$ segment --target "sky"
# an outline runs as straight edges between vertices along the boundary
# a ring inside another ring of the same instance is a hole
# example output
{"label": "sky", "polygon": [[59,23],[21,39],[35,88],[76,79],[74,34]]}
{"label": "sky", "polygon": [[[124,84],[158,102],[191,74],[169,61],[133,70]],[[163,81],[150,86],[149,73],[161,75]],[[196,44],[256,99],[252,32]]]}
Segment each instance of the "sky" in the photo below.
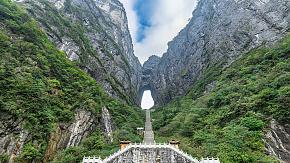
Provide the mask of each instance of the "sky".
{"label": "sky", "polygon": [[145,91],[143,95],[143,96],[141,104],[141,108],[144,109],[149,109],[154,106],[154,101],[151,95],[151,91]]}
{"label": "sky", "polygon": [[[135,55],[139,58],[139,60],[142,64],[152,55],[162,56],[166,51],[167,49],[167,43],[173,39],[177,35],[179,31],[185,27],[191,17],[193,11],[197,3],[197,0],[120,0],[123,4],[125,8],[127,15],[129,25],[129,29],[132,37],[134,48]],[[154,104],[150,91],[145,91],[143,97],[141,106],[143,109],[147,109],[153,106]]]}
{"label": "sky", "polygon": [[196,5],[197,0],[120,0],[123,4],[126,10],[128,19],[130,32],[132,36],[135,54],[139,59],[142,64],[152,55],[162,56],[162,55],[167,49],[167,43],[173,39],[178,33],[181,29],[185,27],[191,17],[193,11]]}

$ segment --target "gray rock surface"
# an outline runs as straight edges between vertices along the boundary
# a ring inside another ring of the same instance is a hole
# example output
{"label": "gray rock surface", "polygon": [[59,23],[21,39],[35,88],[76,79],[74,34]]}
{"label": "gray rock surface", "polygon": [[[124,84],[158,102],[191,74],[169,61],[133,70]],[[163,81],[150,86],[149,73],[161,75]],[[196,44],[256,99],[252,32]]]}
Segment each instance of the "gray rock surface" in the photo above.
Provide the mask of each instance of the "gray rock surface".
{"label": "gray rock surface", "polygon": [[48,143],[48,146],[46,150],[45,157],[45,162],[46,162],[52,159],[58,151],[69,147],[78,146],[81,141],[82,140],[88,136],[93,132],[94,132],[97,127],[101,127],[102,129],[103,124],[99,122],[93,113],[89,111],[81,109],[77,110],[76,109],[74,121],[71,123],[60,123],[58,124],[53,132],[51,132]]}
{"label": "gray rock surface", "polygon": [[102,110],[102,123],[104,127],[104,129],[103,130],[106,136],[110,143],[114,142],[113,141],[113,130],[112,119],[111,115],[109,111],[106,107],[103,107]]}
{"label": "gray rock surface", "polygon": [[162,58],[160,62],[150,77],[150,86],[154,93],[153,99],[157,105],[165,104],[169,101],[178,96],[185,95],[195,82],[202,77],[207,68],[219,63],[224,63],[223,67],[228,66],[238,58],[253,49],[263,45],[271,45],[283,37],[290,27],[290,0],[201,0],[193,14],[189,23],[172,41],[168,43],[169,48]]}
{"label": "gray rock surface", "polygon": [[153,74],[153,72],[156,67],[159,63],[161,58],[157,56],[153,55],[154,56],[150,56],[148,60],[143,64],[142,73],[142,78],[141,76],[142,81],[140,85],[140,87],[138,95],[138,101],[140,106],[141,104],[141,103],[144,91],[149,90],[151,91],[152,96],[156,99],[158,98],[156,92],[154,88],[155,88],[153,84],[155,83],[151,82],[151,78]]}
{"label": "gray rock surface", "polygon": [[[73,122],[69,123],[58,123],[54,130],[50,134],[47,147],[46,149],[45,156],[43,161],[46,162],[54,158],[55,154],[59,151],[68,147],[76,146],[85,138],[95,131],[96,127],[103,129],[104,134],[107,136],[110,141],[112,141],[112,135],[113,129],[111,117],[109,112],[106,108],[102,108],[102,116],[100,120],[91,112],[86,110],[80,109],[75,112],[75,117]],[[0,155],[5,154],[9,156],[10,162],[15,162],[16,157],[17,157],[21,154],[24,144],[32,140],[33,140],[28,132],[23,128],[23,124],[21,120],[16,120],[3,113],[3,115],[0,115],[0,122],[5,122],[0,124]],[[34,140],[33,142],[37,144]]]}
{"label": "gray rock surface", "polygon": [[29,138],[29,133],[26,131],[22,129],[22,120],[18,119],[16,119],[10,115],[7,114],[2,112],[0,116],[0,155],[4,154],[8,154],[9,156],[9,162],[13,162],[14,159],[18,156],[19,156],[22,150],[25,143]]}
{"label": "gray rock surface", "polygon": [[290,125],[288,124],[283,125],[278,123],[277,121],[273,119],[270,124],[270,128],[268,132],[265,134],[266,140],[265,138],[266,150],[268,153],[268,154],[276,157],[279,158],[282,163],[285,163],[289,161],[290,159]]}
{"label": "gray rock surface", "polygon": [[[95,78],[97,82],[101,84],[106,92],[113,97],[124,101],[131,104],[137,104],[137,95],[141,79],[142,67],[138,60],[133,53],[133,47],[130,34],[128,28],[126,14],[122,4],[117,0],[45,0],[41,1],[37,0],[14,0],[20,5],[27,9],[29,14],[34,17],[58,49],[64,51],[68,58],[85,71]],[[81,108],[75,111],[75,119],[70,123],[57,123],[54,129],[48,137],[48,142],[45,154],[44,162],[51,160],[57,152],[65,148],[79,145],[80,141],[88,136],[98,128],[102,129],[105,136],[107,136],[108,142],[112,142],[112,136],[114,128],[111,116],[107,108],[103,108],[100,117],[84,108]],[[8,155],[12,161],[21,154],[24,144],[32,141],[36,146],[38,144],[24,128],[23,120],[5,114],[1,112],[0,117],[0,155]]]}
{"label": "gray rock surface", "polygon": [[58,48],[66,53],[69,59],[75,62],[81,68],[95,78],[97,82],[101,84],[106,92],[113,97],[127,102],[131,104],[137,104],[138,100],[137,95],[141,78],[142,67],[138,59],[134,55],[132,41],[128,28],[128,24],[125,10],[122,4],[117,0],[46,0],[42,1],[34,0],[22,0],[18,3],[23,5],[38,22]]}
{"label": "gray rock surface", "polygon": [[68,128],[68,130],[70,134],[69,140],[66,147],[77,146],[83,138],[90,134],[91,130],[92,132],[96,126],[97,122],[96,124],[95,116],[92,113],[85,110],[77,110],[75,116],[75,120]]}
{"label": "gray rock surface", "polygon": [[[209,68],[212,68],[221,63],[221,68],[225,68],[242,56],[251,50],[263,46],[271,46],[278,41],[285,37],[290,28],[290,0],[200,0],[198,5],[194,12],[190,21],[186,27],[168,44],[168,49],[154,66],[149,66],[150,72],[144,76],[142,82],[140,90],[145,89],[151,90],[156,105],[163,105],[175,98],[187,94],[198,80],[203,78]],[[265,133],[265,144],[267,153],[275,157],[279,158],[281,162],[289,162],[290,158],[289,144],[290,136],[289,124],[280,124],[273,120],[270,125],[269,131]],[[203,93],[208,94],[215,86],[216,81],[207,81]],[[143,76],[147,65],[145,64],[143,68]],[[146,62],[152,63],[152,58]]]}

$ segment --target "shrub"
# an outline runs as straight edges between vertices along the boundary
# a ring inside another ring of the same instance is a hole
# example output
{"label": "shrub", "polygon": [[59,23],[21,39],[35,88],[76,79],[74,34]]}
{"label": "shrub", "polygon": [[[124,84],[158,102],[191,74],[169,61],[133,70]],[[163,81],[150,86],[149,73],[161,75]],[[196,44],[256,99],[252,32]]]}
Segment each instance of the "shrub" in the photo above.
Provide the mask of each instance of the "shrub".
{"label": "shrub", "polygon": [[251,116],[252,117],[245,117],[241,119],[241,125],[245,127],[249,128],[249,130],[255,131],[262,130],[265,125],[265,123],[261,120]]}
{"label": "shrub", "polygon": [[20,158],[21,158],[28,161],[32,161],[37,159],[41,159],[42,155],[42,153],[40,153],[36,146],[37,145],[35,145],[31,143],[28,143],[24,145]]}

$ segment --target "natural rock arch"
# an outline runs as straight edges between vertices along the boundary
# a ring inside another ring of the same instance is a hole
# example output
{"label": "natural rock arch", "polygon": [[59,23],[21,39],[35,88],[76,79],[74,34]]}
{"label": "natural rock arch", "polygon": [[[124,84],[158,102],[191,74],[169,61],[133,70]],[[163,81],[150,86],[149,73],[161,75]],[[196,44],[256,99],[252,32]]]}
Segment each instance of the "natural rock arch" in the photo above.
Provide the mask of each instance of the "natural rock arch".
{"label": "natural rock arch", "polygon": [[142,74],[142,79],[139,90],[138,95],[138,104],[141,105],[141,103],[144,92],[148,90],[151,91],[151,94],[154,101],[156,102],[157,98],[157,93],[155,88],[151,79],[153,74],[154,74],[154,69],[158,64],[160,60],[160,57],[153,55],[155,56],[151,56],[143,65]]}

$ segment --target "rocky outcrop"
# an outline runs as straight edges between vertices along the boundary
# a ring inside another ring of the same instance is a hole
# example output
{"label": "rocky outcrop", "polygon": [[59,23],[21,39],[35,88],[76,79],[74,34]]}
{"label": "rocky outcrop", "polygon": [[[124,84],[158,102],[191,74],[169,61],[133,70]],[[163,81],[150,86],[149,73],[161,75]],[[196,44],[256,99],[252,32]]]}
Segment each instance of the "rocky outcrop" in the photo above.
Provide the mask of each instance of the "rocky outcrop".
{"label": "rocky outcrop", "polygon": [[110,114],[108,109],[105,107],[103,107],[102,110],[102,123],[104,127],[104,132],[106,136],[110,143],[114,142],[113,141],[113,131],[112,118]]}
{"label": "rocky outcrop", "polygon": [[271,45],[278,40],[282,38],[289,29],[290,25],[290,2],[287,0],[201,0],[196,8],[188,25],[168,44],[169,48],[162,58],[160,62],[150,77],[150,85],[152,90],[156,91],[154,100],[157,105],[164,104],[174,98],[185,94],[194,84],[198,80],[203,76],[207,68],[219,63],[223,63],[223,67],[228,66],[238,58],[253,49],[262,45]]}
{"label": "rocky outcrop", "polygon": [[1,112],[0,121],[0,155],[4,155],[5,154],[9,156],[9,162],[13,162],[13,161],[16,157],[20,155],[21,152],[25,143],[28,139],[29,138],[29,134],[27,131],[22,129],[22,120],[18,119],[16,119],[12,116],[3,112]]}
{"label": "rocky outcrop", "polygon": [[[92,112],[84,110],[77,110],[75,114],[75,120],[71,123],[62,123],[56,124],[54,131],[50,134],[44,158],[44,163],[54,158],[55,154],[59,151],[66,148],[79,145],[81,141],[95,131],[96,128],[100,128],[103,129],[103,133],[112,141],[113,140],[112,135],[113,129],[111,117],[108,109],[104,108],[102,110],[102,117],[99,121],[96,117]],[[25,130],[21,121],[13,120],[13,117],[5,116],[0,116],[2,122],[6,122],[1,124],[0,129],[0,155],[4,154],[9,156],[9,160],[12,162],[21,154],[24,144],[32,140],[28,131]],[[32,141],[36,144],[38,142]],[[10,121],[6,119],[11,119]]]}
{"label": "rocky outcrop", "polygon": [[139,105],[141,105],[141,101],[143,96],[144,91],[149,90],[150,90],[152,95],[155,98],[153,99],[157,99],[158,97],[156,93],[155,87],[152,85],[151,78],[153,74],[153,72],[156,67],[159,63],[160,61],[160,57],[153,55],[154,56],[150,56],[148,60],[143,64],[142,73],[142,83],[141,81],[138,97],[138,101]]}
{"label": "rocky outcrop", "polygon": [[128,28],[126,13],[121,3],[117,0],[46,0],[42,1],[34,0],[18,0],[40,24],[42,28],[46,31],[50,39],[58,48],[66,53],[69,59],[75,62],[81,68],[87,72],[101,84],[106,92],[111,96],[127,102],[131,104],[137,104],[137,95],[141,78],[141,65],[133,53],[133,47],[131,37]]}
{"label": "rocky outcrop", "polygon": [[272,120],[270,124],[270,128],[268,132],[267,132],[265,136],[266,136],[265,145],[266,143],[266,149],[269,155],[275,156],[275,157],[279,158],[281,162],[285,163],[289,161],[290,159],[290,124],[282,125],[277,122],[278,121]]}
{"label": "rocky outcrop", "polygon": [[75,115],[75,122],[71,124],[68,128],[70,135],[68,142],[66,146],[67,147],[73,146],[77,146],[83,138],[84,138],[92,132],[96,126],[97,125],[95,116],[90,112],[83,110],[79,110],[81,111],[77,111]]}
{"label": "rocky outcrop", "polygon": [[75,119],[73,123],[69,124],[59,124],[57,125],[55,130],[50,134],[50,139],[49,137],[48,146],[45,155],[45,160],[48,161],[52,159],[56,153],[57,151],[70,147],[79,145],[80,142],[89,135],[97,128],[95,127],[100,127],[101,124],[97,121],[96,117],[90,112],[85,110],[77,110],[75,114]]}

